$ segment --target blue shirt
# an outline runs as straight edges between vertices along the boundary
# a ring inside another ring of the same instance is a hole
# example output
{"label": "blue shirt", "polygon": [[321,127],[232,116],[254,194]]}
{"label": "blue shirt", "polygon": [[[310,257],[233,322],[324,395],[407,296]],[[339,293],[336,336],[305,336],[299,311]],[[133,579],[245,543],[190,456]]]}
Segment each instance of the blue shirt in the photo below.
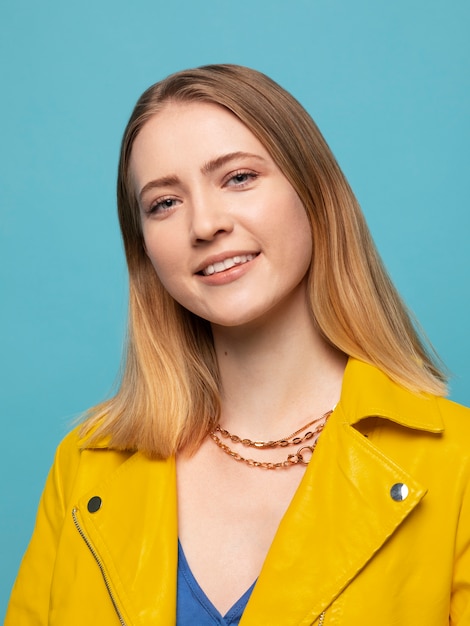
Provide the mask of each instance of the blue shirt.
{"label": "blue shirt", "polygon": [[181,545],[178,540],[178,564],[177,587],[177,611],[176,626],[237,626],[252,592],[256,581],[251,586],[223,617],[208,598],[199,585],[191,571]]}

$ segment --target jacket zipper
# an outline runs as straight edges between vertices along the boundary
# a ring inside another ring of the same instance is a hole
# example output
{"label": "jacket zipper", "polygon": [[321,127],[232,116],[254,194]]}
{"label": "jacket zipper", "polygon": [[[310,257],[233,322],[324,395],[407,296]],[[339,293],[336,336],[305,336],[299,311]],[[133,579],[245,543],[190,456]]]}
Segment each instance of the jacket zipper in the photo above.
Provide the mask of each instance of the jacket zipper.
{"label": "jacket zipper", "polygon": [[109,595],[118,618],[122,626],[127,626],[119,609],[111,588],[110,583],[102,562],[100,558],[78,522],[77,515],[78,509],[74,508],[72,511],[72,515],[74,524],[95,560],[101,572],[107,591]]}
{"label": "jacket zipper", "polygon": [[327,612],[323,611],[320,616],[319,621],[319,626],[323,626],[325,618],[326,613]]}

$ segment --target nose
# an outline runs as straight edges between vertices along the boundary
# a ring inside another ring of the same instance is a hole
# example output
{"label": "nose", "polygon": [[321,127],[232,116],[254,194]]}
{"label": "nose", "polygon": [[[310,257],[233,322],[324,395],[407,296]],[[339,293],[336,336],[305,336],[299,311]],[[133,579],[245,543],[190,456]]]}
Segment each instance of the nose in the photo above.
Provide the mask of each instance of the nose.
{"label": "nose", "polygon": [[233,219],[230,213],[219,196],[215,197],[210,194],[200,194],[197,198],[193,198],[191,204],[191,223],[190,227],[191,235],[191,239],[194,245],[211,241],[222,234],[231,232],[233,229]]}

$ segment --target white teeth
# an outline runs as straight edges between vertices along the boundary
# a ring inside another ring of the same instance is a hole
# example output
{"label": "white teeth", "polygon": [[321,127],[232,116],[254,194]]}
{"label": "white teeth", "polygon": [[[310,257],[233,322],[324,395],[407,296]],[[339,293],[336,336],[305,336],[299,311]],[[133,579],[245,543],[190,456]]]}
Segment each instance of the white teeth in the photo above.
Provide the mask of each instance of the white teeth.
{"label": "white teeth", "polygon": [[245,263],[254,259],[256,255],[252,254],[246,255],[237,255],[233,257],[225,259],[225,260],[211,264],[202,270],[203,275],[208,276],[231,268],[237,265]]}

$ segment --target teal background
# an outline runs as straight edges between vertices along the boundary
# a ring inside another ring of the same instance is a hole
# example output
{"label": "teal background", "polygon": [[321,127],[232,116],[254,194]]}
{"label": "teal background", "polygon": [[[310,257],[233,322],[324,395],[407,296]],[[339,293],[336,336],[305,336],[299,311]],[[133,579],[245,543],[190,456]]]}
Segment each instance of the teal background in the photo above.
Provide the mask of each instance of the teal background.
{"label": "teal background", "polygon": [[0,8],[1,117],[0,164],[1,395],[0,407],[3,441],[1,456],[0,615],[4,611],[10,588],[31,532],[37,503],[56,445],[80,413],[109,394],[118,372],[126,317],[126,274],[115,214],[114,186],[120,137],[135,100],[147,86],[171,72],[187,67],[216,62],[242,63],[264,71],[292,92],[312,114],[334,151],[362,205],[379,248],[395,282],[453,374],[451,398],[470,405],[470,380],[468,322],[469,270],[470,12],[469,0],[301,0],[240,3],[144,0],[86,0],[73,4],[57,0],[4,0]]}

